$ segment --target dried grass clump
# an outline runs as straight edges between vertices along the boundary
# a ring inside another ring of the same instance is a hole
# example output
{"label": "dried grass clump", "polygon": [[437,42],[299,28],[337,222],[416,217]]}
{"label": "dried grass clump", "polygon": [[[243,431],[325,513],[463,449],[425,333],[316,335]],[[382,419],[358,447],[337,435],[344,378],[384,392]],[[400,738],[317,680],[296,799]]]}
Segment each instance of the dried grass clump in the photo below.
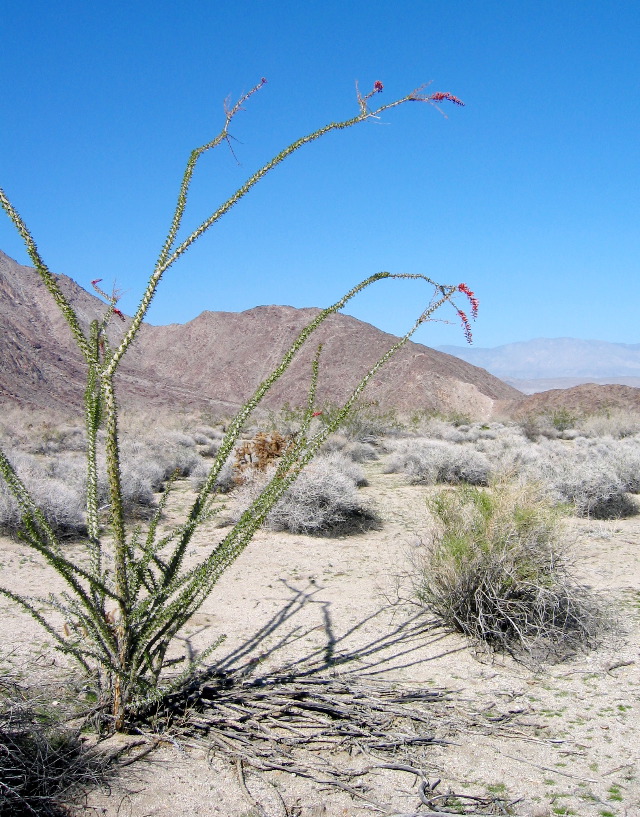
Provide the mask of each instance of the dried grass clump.
{"label": "dried grass clump", "polygon": [[577,651],[594,645],[601,619],[596,601],[571,578],[565,554],[559,541],[558,516],[543,491],[534,485],[498,482],[488,491],[467,486],[439,492],[429,502],[434,524],[423,549],[416,589],[420,601],[448,626],[492,648],[526,660],[561,660]]}
{"label": "dried grass clump", "polygon": [[[379,527],[378,517],[359,497],[356,479],[358,466],[348,459],[335,452],[331,455],[319,457],[305,468],[268,515],[264,526],[271,530],[316,535],[345,535]],[[276,466],[270,466],[264,471],[248,471],[246,481],[235,491],[236,499],[232,515],[238,519],[244,510],[260,493],[266,483],[273,475]]]}
{"label": "dried grass clump", "polygon": [[294,437],[290,435],[284,435],[277,431],[265,432],[259,430],[252,439],[246,440],[237,446],[235,450],[234,465],[238,484],[243,483],[251,471],[264,471],[286,453],[293,442]]}
{"label": "dried grass clump", "polygon": [[68,807],[85,789],[104,783],[106,769],[106,762],[85,750],[77,733],[64,728],[53,720],[38,714],[24,700],[25,691],[5,684],[0,693],[0,814],[4,817],[25,817],[30,814],[45,817],[63,817],[70,814]]}

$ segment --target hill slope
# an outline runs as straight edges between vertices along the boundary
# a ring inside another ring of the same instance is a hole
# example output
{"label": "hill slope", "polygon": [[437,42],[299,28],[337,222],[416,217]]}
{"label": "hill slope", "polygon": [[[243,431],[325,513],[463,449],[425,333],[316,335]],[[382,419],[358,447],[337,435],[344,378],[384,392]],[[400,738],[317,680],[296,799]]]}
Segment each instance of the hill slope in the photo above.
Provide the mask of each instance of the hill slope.
{"label": "hill slope", "polygon": [[[144,325],[116,380],[123,402],[229,412],[242,403],[275,366],[290,343],[319,310],[265,305],[241,313],[205,312],[189,323],[166,326]],[[81,407],[84,384],[84,367],[64,321],[34,269],[19,265],[0,251],[0,401],[36,406]],[[418,408],[463,412],[479,418],[489,416],[495,402],[519,399],[517,391],[486,372],[456,358],[412,342],[373,381],[365,394],[367,400],[376,400],[382,408],[394,407],[407,412]],[[323,344],[318,400],[344,400],[357,380],[394,341],[394,337],[347,315],[332,315],[266,398],[266,406],[279,407],[284,401],[294,405],[305,403],[313,355],[319,342]],[[104,313],[104,304],[65,276],[58,276],[59,284],[75,306],[84,325]],[[114,340],[127,324],[113,323]]]}

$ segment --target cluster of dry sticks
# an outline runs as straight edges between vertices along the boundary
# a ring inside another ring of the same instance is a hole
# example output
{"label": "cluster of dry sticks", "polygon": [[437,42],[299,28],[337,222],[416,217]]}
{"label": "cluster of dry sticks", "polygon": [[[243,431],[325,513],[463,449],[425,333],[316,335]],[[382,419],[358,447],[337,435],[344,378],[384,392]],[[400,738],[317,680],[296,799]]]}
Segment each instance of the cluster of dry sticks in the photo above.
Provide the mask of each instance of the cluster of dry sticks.
{"label": "cluster of dry sticks", "polygon": [[13,815],[38,815],[42,817],[60,817],[66,813],[65,804],[71,801],[78,792],[104,784],[106,777],[106,759],[86,751],[78,732],[65,727],[42,711],[45,701],[33,696],[33,692],[4,676],[0,681],[0,814],[9,817]]}
{"label": "cluster of dry sticks", "polygon": [[[144,722],[167,728],[173,739],[188,747],[201,748],[234,762],[241,788],[261,817],[295,817],[299,809],[287,805],[274,785],[269,813],[248,791],[245,773],[284,772],[311,780],[322,786],[342,789],[374,812],[395,817],[426,817],[445,814],[512,814],[504,799],[435,792],[440,780],[430,781],[425,771],[413,760],[424,748],[449,742],[437,736],[435,726],[450,728],[445,706],[450,697],[447,690],[405,689],[402,685],[350,678],[291,675],[248,678],[246,672],[238,671],[203,677],[187,689],[168,697],[153,713],[145,713]],[[419,811],[403,814],[374,798],[366,776],[386,769],[409,773],[418,784]]]}

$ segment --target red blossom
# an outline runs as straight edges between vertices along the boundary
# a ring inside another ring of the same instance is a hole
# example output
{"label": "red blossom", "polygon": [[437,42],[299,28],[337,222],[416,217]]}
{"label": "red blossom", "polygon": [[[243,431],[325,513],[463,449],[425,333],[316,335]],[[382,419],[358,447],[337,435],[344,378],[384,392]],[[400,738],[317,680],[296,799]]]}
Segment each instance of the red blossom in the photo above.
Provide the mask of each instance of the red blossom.
{"label": "red blossom", "polygon": [[471,315],[474,321],[477,317],[479,305],[479,300],[475,295],[473,291],[471,291],[467,284],[462,283],[458,285],[458,290],[466,295],[471,305]]}
{"label": "red blossom", "polygon": [[448,100],[455,104],[463,107],[465,103],[461,101],[458,97],[446,92],[436,92],[429,97],[430,101],[437,102]]}
{"label": "red blossom", "polygon": [[312,417],[315,417],[320,416],[324,413],[322,411],[318,411],[313,413],[312,412]]}
{"label": "red blossom", "polygon": [[472,337],[471,326],[468,318],[464,311],[457,308],[457,311],[462,323],[463,331],[466,339],[468,343],[472,344]]}
{"label": "red blossom", "polygon": [[101,279],[95,279],[91,281],[92,286],[96,287],[95,286],[103,280]]}
{"label": "red blossom", "polygon": [[114,308],[113,311],[114,314],[119,317],[122,321],[126,321],[126,319],[123,313],[118,308]]}
{"label": "red blossom", "polygon": [[373,88],[376,93],[382,92],[384,87],[382,82],[380,81],[375,81],[374,84]]}

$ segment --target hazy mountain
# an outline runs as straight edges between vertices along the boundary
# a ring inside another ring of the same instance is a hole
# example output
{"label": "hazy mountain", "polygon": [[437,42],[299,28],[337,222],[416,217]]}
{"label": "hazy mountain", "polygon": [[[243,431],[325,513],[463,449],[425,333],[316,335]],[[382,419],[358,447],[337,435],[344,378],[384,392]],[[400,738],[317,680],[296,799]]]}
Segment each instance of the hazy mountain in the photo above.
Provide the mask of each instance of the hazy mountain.
{"label": "hazy mountain", "polygon": [[[271,371],[298,333],[319,310],[282,306],[262,306],[241,313],[205,312],[189,323],[166,326],[144,325],[118,374],[117,387],[123,402],[228,412],[242,403]],[[25,405],[80,409],[84,385],[84,364],[70,337],[69,329],[34,268],[21,266],[0,251],[0,402],[15,402]],[[495,377],[459,359],[412,342],[376,377],[364,395],[384,408],[393,406],[405,411],[421,408],[463,412],[481,418],[489,415],[495,402],[518,399],[518,392]],[[332,315],[265,399],[266,406],[277,407],[286,401],[294,405],[306,402],[312,358],[319,343],[323,344],[318,399],[344,400],[357,380],[394,341],[394,337],[347,315]],[[83,325],[104,313],[104,303],[62,274],[57,281],[76,308]],[[114,342],[128,324],[113,320],[111,329]]]}
{"label": "hazy mountain", "polygon": [[451,346],[441,346],[439,350],[481,367],[524,391],[539,391],[543,389],[565,388],[589,382],[601,383],[615,383],[633,386],[640,386],[640,344],[627,344],[569,338],[539,338],[530,341],[518,342],[490,348]]}

